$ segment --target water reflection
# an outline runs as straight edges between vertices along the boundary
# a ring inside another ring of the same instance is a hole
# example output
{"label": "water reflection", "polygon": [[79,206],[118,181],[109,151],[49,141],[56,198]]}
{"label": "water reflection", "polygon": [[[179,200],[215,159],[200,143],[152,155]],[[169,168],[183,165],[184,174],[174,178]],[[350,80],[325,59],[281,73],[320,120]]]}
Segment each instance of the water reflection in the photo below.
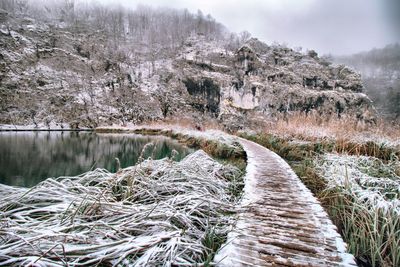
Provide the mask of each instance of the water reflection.
{"label": "water reflection", "polygon": [[158,159],[170,156],[173,149],[177,150],[180,154],[175,158],[179,160],[188,154],[190,150],[174,141],[163,137],[152,137],[137,135],[99,135],[94,133],[82,132],[0,132],[0,183],[11,185],[30,187],[49,177],[68,176],[74,176],[96,168],[104,168],[114,172],[116,167],[115,160],[116,156],[120,159],[121,167],[125,167],[133,165],[137,162],[143,147],[148,143],[152,141],[155,145],[154,149],[146,151],[145,158],[151,156],[156,159]]}

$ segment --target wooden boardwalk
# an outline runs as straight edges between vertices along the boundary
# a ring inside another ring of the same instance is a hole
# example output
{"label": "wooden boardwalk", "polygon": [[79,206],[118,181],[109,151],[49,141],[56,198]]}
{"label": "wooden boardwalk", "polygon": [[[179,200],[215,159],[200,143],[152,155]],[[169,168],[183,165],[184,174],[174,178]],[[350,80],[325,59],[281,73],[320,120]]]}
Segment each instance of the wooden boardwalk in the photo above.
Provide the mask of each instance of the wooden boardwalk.
{"label": "wooden boardwalk", "polygon": [[345,244],[332,223],[318,201],[303,184],[285,161],[274,153],[259,145],[246,140],[239,139],[246,152],[248,159],[247,173],[245,179],[244,197],[241,204],[241,211],[233,231],[229,234],[227,243],[216,256],[215,260],[220,263],[216,266],[351,266],[356,266],[352,255],[345,252]]}

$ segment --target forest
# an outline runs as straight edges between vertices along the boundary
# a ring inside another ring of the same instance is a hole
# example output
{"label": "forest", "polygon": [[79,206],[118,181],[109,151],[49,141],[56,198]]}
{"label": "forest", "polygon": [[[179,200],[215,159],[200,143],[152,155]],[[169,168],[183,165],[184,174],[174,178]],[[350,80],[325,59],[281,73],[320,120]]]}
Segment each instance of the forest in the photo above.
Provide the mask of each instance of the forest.
{"label": "forest", "polygon": [[131,41],[137,44],[144,43],[142,44],[150,45],[149,50],[154,50],[154,52],[161,47],[164,49],[168,48],[172,50],[181,44],[186,38],[192,34],[201,34],[206,36],[211,39],[220,39],[227,33],[227,29],[210,15],[204,15],[199,9],[196,15],[191,13],[186,9],[179,10],[167,8],[153,8],[143,5],[138,5],[136,9],[128,9],[120,5],[106,6],[95,2],[89,3],[81,1],[69,0],[38,1],[26,0],[4,0],[0,2],[0,8],[12,14],[26,15],[38,21],[52,25],[54,27],[65,28],[77,34],[87,33],[95,31],[105,33],[109,38],[110,43],[114,48]]}
{"label": "forest", "polygon": [[334,58],[335,61],[348,65],[354,68],[362,74],[365,90],[368,95],[374,102],[374,104],[380,114],[381,115],[390,120],[399,120],[400,116],[400,45],[396,42],[395,44],[391,44],[379,49],[376,48],[369,51],[355,54],[348,56],[339,56]]}

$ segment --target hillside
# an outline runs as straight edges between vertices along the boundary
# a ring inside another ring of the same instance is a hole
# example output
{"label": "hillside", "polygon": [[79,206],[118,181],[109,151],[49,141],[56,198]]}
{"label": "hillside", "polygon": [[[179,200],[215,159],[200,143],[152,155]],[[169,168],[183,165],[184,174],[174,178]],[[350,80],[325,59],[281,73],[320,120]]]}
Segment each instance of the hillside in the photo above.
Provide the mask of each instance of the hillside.
{"label": "hillside", "polygon": [[245,34],[237,35],[230,33],[209,15],[191,14],[186,10],[154,9],[144,6],[130,12],[117,7],[111,8],[96,6],[92,8],[66,5],[44,6],[45,11],[28,5],[24,11],[9,8],[1,12],[0,85],[0,124],[43,125],[50,127],[95,127],[99,125],[137,123],[184,117],[199,121],[216,120],[230,130],[242,128],[272,117],[284,117],[293,112],[311,113],[329,117],[347,116],[370,122],[376,119],[370,99],[364,93],[360,75],[344,65],[335,65],[321,58],[313,51],[301,53],[284,46],[275,45],[269,46]]}
{"label": "hillside", "polygon": [[374,49],[369,51],[347,56],[338,57],[334,58],[335,62],[343,63],[352,67],[361,73],[366,91],[373,101],[375,106],[382,115],[390,119],[395,120],[400,119],[400,44],[392,44],[380,49]]}

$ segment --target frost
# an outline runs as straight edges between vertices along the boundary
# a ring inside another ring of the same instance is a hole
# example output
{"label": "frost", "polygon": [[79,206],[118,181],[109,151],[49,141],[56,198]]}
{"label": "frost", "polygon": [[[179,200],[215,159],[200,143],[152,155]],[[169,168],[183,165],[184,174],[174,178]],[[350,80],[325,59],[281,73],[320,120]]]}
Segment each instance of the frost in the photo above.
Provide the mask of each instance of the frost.
{"label": "frost", "polygon": [[316,160],[317,169],[322,176],[328,183],[328,188],[333,188],[338,187],[351,190],[357,197],[361,203],[365,203],[373,207],[387,211],[391,210],[400,214],[400,177],[398,173],[400,169],[400,165],[399,161],[395,159],[386,163],[376,158],[363,156],[356,156],[332,154],[327,154]]}
{"label": "frost", "polygon": [[22,265],[34,263],[39,266],[64,266],[67,262],[72,265],[121,264],[132,266],[149,266],[194,265],[205,260],[204,256],[212,252],[203,241],[208,230],[212,229],[219,235],[227,235],[231,221],[227,214],[235,211],[234,203],[228,191],[233,167],[220,164],[211,158],[204,152],[199,150],[179,162],[175,162],[168,159],[158,160],[146,160],[135,166],[124,169],[114,174],[102,169],[98,169],[76,177],[61,177],[54,179],[49,178],[31,189],[13,187],[0,184],[0,225],[3,230],[0,246],[0,265]]}

